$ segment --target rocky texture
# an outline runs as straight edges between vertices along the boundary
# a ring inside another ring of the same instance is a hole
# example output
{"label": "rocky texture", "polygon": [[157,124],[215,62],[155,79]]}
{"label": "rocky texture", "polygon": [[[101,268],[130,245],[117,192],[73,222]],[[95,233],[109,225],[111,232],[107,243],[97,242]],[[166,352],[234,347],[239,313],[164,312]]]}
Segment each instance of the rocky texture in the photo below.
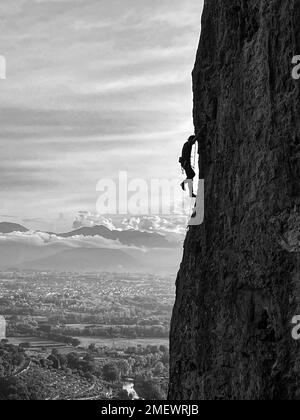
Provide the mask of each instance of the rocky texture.
{"label": "rocky texture", "polygon": [[291,79],[292,57],[300,53],[300,2],[295,0],[206,0],[202,20],[202,33],[193,76],[194,92],[194,119],[196,131],[202,133],[200,170],[206,184],[205,199],[205,221],[202,226],[190,228],[185,243],[183,260],[177,279],[177,295],[172,319],[171,336],[170,399],[300,399],[300,344],[291,338],[291,320],[295,314],[300,314],[300,261],[299,257],[300,207],[300,144],[300,98],[299,94],[300,82]]}

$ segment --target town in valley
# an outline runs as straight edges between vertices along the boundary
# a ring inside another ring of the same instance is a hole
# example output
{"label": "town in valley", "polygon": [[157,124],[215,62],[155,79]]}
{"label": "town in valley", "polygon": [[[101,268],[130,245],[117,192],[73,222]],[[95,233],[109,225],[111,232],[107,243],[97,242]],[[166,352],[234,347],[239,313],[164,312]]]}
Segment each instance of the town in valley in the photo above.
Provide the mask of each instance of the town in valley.
{"label": "town in valley", "polygon": [[148,399],[157,400],[166,399],[167,393],[169,362],[169,327],[175,292],[174,275],[161,276],[150,274],[116,273],[105,272],[88,273],[21,271],[2,271],[0,275],[0,312],[1,316],[0,329],[0,399],[55,400],[89,400]]}

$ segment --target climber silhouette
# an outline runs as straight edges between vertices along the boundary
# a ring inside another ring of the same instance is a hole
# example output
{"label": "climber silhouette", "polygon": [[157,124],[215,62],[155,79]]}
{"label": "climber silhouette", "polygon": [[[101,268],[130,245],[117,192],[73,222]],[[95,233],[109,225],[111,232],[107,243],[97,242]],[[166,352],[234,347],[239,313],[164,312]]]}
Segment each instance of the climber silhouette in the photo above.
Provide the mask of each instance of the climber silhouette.
{"label": "climber silhouette", "polygon": [[198,137],[194,135],[192,135],[184,145],[182,151],[182,155],[179,160],[181,164],[182,168],[185,172],[187,177],[186,180],[181,183],[181,187],[185,192],[185,186],[187,183],[189,190],[189,194],[191,198],[195,198],[196,196],[193,191],[193,180],[196,174],[192,167],[191,163],[191,159],[192,149],[194,145],[198,139]]}

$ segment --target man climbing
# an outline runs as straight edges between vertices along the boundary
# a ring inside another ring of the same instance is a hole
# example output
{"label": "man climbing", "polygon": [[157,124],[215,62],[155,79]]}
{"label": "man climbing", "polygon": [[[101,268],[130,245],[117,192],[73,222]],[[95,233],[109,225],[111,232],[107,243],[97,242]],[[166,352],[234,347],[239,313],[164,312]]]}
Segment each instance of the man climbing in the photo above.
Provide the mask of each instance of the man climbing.
{"label": "man climbing", "polygon": [[182,151],[182,155],[179,161],[181,164],[182,168],[185,172],[187,177],[187,179],[181,183],[181,187],[185,192],[185,185],[187,184],[189,189],[189,193],[191,198],[195,198],[196,196],[193,191],[193,180],[196,174],[191,164],[191,159],[192,149],[198,138],[199,137],[194,135],[189,137],[188,141],[184,144]]}

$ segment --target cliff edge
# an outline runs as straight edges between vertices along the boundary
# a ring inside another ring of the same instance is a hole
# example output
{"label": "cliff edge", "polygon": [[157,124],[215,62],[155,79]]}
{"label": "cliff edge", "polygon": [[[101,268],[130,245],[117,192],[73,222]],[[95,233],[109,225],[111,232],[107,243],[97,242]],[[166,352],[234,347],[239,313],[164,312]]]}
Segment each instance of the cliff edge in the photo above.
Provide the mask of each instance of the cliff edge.
{"label": "cliff edge", "polygon": [[193,75],[194,107],[194,120],[196,131],[202,134],[200,145],[200,174],[205,180],[205,219],[203,225],[190,228],[185,242],[183,259],[177,280],[176,302],[173,313],[170,340],[170,377],[169,400],[236,399],[300,399],[300,343],[292,339],[292,318],[300,313],[300,141],[300,82],[292,78],[292,57],[300,54],[300,0],[205,0],[202,22],[202,32]]}

